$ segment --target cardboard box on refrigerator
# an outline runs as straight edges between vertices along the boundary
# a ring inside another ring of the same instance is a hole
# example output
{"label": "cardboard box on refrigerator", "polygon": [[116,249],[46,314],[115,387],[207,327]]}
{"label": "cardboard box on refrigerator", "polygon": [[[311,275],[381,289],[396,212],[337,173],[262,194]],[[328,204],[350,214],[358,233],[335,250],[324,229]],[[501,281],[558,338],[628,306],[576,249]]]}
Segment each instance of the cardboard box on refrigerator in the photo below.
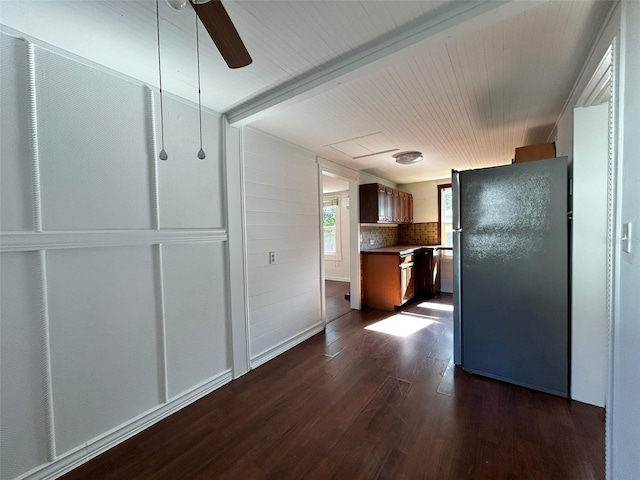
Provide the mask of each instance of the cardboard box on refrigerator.
{"label": "cardboard box on refrigerator", "polygon": [[514,163],[518,163],[552,158],[556,157],[555,143],[542,143],[540,144],[531,145],[515,148],[515,154]]}

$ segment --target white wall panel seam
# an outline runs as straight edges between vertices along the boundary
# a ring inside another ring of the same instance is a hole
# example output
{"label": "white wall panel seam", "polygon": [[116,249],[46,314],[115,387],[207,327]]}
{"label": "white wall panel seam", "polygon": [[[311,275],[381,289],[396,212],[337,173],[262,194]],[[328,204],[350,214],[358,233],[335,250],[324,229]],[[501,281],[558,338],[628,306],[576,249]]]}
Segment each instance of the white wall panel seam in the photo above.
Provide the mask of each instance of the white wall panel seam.
{"label": "white wall panel seam", "polygon": [[616,280],[615,275],[617,271],[615,237],[617,225],[616,218],[618,201],[617,162],[616,121],[617,109],[617,74],[618,56],[617,39],[614,38],[610,48],[611,50],[609,91],[610,95],[608,113],[608,148],[607,183],[607,227],[606,251],[607,255],[606,264],[607,271],[606,286],[607,334],[607,352],[605,404],[605,478],[612,478],[612,464],[611,460],[612,438],[612,421],[613,365],[614,339],[613,332],[615,309],[614,301],[616,293]]}
{"label": "white wall panel seam", "polygon": [[165,299],[164,290],[165,292],[163,265],[162,244],[155,246],[156,254],[156,286],[157,292],[158,314],[159,327],[158,332],[159,336],[158,341],[160,349],[159,368],[159,382],[162,398],[162,403],[167,403],[169,399],[168,384],[167,347],[166,324],[166,316]]}
{"label": "white wall panel seam", "polygon": [[41,191],[40,168],[37,121],[38,123],[36,89],[35,62],[34,45],[28,42],[26,47],[27,57],[27,64],[29,89],[30,129],[32,168],[33,202],[33,211],[34,229],[38,232],[42,232],[42,214]]}
{"label": "white wall panel seam", "polygon": [[48,298],[46,258],[46,252],[42,250],[38,252],[40,273],[40,299],[41,329],[42,364],[43,390],[45,405],[45,414],[47,433],[47,446],[48,460],[53,463],[56,459],[55,422],[53,402],[52,366],[50,346],[50,326]]}

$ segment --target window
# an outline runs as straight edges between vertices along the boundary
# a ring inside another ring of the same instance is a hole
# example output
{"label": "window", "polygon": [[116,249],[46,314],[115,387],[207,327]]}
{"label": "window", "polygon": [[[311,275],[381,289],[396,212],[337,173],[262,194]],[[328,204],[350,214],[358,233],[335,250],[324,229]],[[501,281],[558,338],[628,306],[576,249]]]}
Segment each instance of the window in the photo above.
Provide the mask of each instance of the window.
{"label": "window", "polygon": [[445,245],[452,245],[453,241],[453,220],[452,191],[451,184],[438,185],[439,227],[440,244]]}
{"label": "window", "polygon": [[324,243],[324,255],[326,260],[341,260],[340,221],[340,196],[335,195],[324,196],[323,207],[323,221]]}

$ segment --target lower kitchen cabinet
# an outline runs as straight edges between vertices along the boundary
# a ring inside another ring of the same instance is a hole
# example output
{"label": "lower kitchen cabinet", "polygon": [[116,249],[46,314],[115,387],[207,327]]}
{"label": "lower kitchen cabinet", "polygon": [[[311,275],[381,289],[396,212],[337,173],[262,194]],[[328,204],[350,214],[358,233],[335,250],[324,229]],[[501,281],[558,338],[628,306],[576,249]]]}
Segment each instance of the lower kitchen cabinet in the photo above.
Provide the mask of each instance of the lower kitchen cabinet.
{"label": "lower kitchen cabinet", "polygon": [[363,306],[372,308],[393,311],[395,307],[402,305],[414,297],[416,286],[416,277],[414,273],[414,257],[413,253],[405,255],[394,253],[385,254],[375,253],[368,254],[364,251],[361,256],[362,266],[362,278]]}

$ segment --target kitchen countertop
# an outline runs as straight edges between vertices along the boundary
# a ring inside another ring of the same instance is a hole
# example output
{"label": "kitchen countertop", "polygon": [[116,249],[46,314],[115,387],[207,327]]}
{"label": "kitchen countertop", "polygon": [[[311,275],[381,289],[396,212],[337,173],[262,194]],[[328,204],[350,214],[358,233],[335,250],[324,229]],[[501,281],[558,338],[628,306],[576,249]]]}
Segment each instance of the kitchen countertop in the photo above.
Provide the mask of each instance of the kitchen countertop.
{"label": "kitchen countertop", "polygon": [[451,246],[441,245],[394,245],[396,246],[385,247],[376,249],[368,250],[364,250],[360,253],[367,254],[393,254],[404,255],[412,253],[417,250],[427,248],[441,250],[450,250],[453,248]]}

